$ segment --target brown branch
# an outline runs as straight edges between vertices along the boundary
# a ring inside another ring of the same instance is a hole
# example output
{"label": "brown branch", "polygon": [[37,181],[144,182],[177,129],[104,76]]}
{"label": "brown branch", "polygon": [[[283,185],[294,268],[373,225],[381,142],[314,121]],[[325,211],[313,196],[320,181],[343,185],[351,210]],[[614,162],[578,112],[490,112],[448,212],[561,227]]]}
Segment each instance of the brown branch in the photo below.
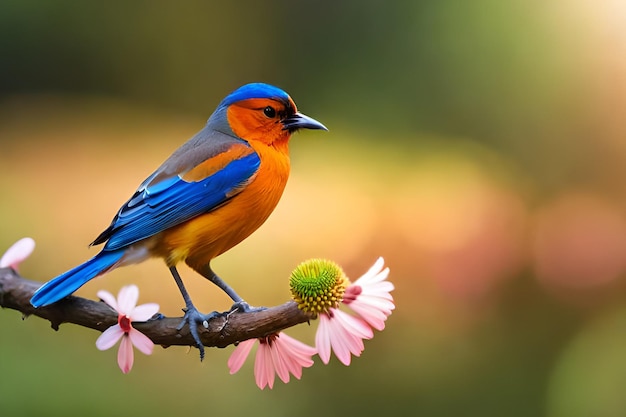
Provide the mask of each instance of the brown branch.
{"label": "brown branch", "polygon": [[[97,330],[101,332],[117,323],[117,313],[105,303],[72,296],[46,307],[34,308],[30,303],[30,298],[41,283],[22,278],[11,268],[0,268],[0,306],[22,312],[24,316],[34,315],[50,321],[53,329],[58,330],[61,323],[71,323]],[[217,317],[211,320],[207,329],[200,325],[199,332],[204,347],[224,347],[250,338],[259,338],[308,321],[307,317],[297,306],[295,302],[290,301],[282,305],[251,313],[235,313]],[[173,345],[196,346],[187,326],[179,331],[178,327],[183,317],[155,319],[144,323],[133,323],[133,326],[150,338],[154,343],[165,347]]]}

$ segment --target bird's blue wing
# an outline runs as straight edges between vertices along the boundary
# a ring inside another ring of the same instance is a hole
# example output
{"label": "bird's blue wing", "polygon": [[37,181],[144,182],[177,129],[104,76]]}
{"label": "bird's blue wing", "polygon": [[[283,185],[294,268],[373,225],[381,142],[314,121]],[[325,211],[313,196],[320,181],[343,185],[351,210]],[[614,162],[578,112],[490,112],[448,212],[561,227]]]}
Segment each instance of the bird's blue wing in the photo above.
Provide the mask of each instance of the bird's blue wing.
{"label": "bird's blue wing", "polygon": [[[147,179],[119,211],[108,228],[95,240],[94,244],[107,242],[104,249],[108,251],[123,248],[212,210],[224,203],[243,189],[254,177],[260,165],[260,158],[246,142],[238,141],[224,142],[212,147],[209,155],[199,162],[197,155],[203,151],[202,147],[191,145],[175,154]],[[167,174],[167,170],[173,170],[176,166],[185,168],[184,172],[175,175]],[[188,163],[181,162],[188,153],[194,161],[191,168]]]}

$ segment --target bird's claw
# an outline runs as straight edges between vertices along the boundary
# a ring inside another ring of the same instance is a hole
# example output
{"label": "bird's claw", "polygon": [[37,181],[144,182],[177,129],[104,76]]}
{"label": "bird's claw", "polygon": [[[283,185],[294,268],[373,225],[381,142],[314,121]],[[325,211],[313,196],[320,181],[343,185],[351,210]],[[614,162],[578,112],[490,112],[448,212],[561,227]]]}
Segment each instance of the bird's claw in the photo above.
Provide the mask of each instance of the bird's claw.
{"label": "bird's claw", "polygon": [[192,336],[196,345],[200,352],[200,360],[203,361],[205,354],[205,350],[199,335],[198,326],[201,325],[205,328],[208,328],[209,321],[213,318],[221,315],[222,314],[215,311],[208,314],[201,314],[194,306],[190,306],[182,310],[185,312],[183,319],[177,328],[180,331],[187,323],[190,333]]}
{"label": "bird's claw", "polygon": [[222,314],[226,319],[221,327],[221,331],[228,323],[231,315],[238,313],[251,313],[266,310],[266,307],[251,307],[247,302],[243,301],[236,302],[232,305],[229,311],[222,313]]}
{"label": "bird's claw", "polygon": [[236,302],[233,304],[227,314],[229,315],[236,312],[239,313],[251,313],[265,310],[268,308],[266,307],[254,307],[250,306],[247,302],[243,301]]}
{"label": "bird's claw", "polygon": [[238,313],[251,313],[266,310],[266,307],[251,307],[246,301],[240,301],[233,304],[229,311],[224,313],[221,313],[214,311],[208,314],[202,314],[192,305],[183,309],[184,313],[185,313],[183,319],[177,328],[179,331],[187,324],[196,345],[200,352],[200,360],[203,361],[205,354],[205,350],[199,335],[198,327],[201,326],[208,330],[210,320],[216,317],[226,316],[226,322],[228,322],[228,318],[231,314]]}

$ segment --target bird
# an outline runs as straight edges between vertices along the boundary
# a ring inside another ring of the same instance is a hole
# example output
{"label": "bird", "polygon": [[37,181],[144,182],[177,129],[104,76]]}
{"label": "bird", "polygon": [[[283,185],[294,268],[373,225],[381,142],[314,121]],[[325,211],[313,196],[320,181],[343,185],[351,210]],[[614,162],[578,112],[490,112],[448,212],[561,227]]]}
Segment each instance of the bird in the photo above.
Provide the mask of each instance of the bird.
{"label": "bird", "polygon": [[264,223],[279,202],[290,173],[289,142],[292,134],[301,129],[328,130],[322,123],[299,112],[293,99],[279,87],[264,83],[250,83],[237,88],[221,101],[202,129],[181,146],[141,183],[135,192],[120,208],[109,225],[89,246],[105,244],[94,257],[45,283],[34,293],[30,301],[35,308],[50,305],[69,296],[90,280],[120,267],[139,263],[152,257],[163,258],[185,302],[184,315],[179,331],[186,323],[203,359],[205,353],[197,328],[220,313],[202,314],[196,309],[177,269],[177,265],[184,263],[224,291],[234,303],[230,311],[255,311],[233,289],[211,269],[211,261],[244,240]]}

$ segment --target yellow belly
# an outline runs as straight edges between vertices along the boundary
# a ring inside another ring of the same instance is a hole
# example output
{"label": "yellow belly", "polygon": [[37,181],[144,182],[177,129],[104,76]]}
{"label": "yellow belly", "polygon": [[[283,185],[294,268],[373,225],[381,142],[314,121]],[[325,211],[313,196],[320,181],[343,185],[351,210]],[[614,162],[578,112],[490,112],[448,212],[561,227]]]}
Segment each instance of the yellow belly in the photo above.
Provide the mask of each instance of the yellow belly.
{"label": "yellow belly", "polygon": [[246,238],[264,223],[276,206],[284,190],[289,174],[289,159],[287,153],[261,144],[261,149],[255,149],[261,158],[261,165],[254,179],[245,189],[219,208],[167,230],[153,237],[150,243],[152,254],[164,258],[169,267],[183,261],[196,270],[206,265],[213,259],[239,243]]}

